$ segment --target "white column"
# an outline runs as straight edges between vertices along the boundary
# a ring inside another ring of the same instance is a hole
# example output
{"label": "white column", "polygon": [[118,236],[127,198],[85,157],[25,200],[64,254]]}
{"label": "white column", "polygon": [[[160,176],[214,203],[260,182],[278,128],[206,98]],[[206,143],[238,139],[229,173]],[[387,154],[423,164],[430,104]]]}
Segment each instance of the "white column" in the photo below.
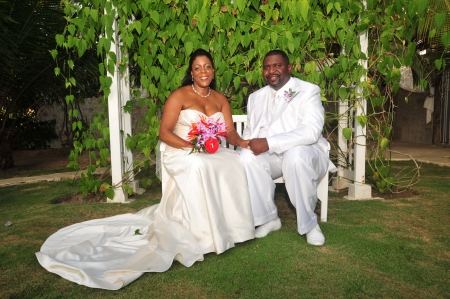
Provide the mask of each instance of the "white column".
{"label": "white column", "polygon": [[[121,116],[123,136],[122,137],[122,149],[123,151],[122,156],[124,160],[124,173],[129,185],[133,188],[134,193],[142,194],[146,190],[139,187],[139,181],[135,179],[134,172],[134,160],[132,151],[126,147],[126,139],[128,136],[132,136],[132,118],[131,114],[126,112],[121,109]],[[120,92],[121,107],[125,106],[130,99],[129,74],[129,69],[127,64],[126,70],[120,76],[119,88]],[[120,60],[122,60],[122,53],[120,53]]]}
{"label": "white column", "polygon": [[[111,162],[112,184],[114,187],[114,197],[112,201],[108,199],[108,202],[117,203],[123,203],[128,202],[128,194],[122,190],[122,183],[126,169],[123,152],[125,148],[123,136],[121,132],[124,128],[123,123],[123,110],[122,95],[127,93],[122,90],[122,81],[118,65],[116,62],[115,66],[114,75],[108,74],[112,79],[111,91],[108,97],[108,114],[109,118],[110,140]],[[114,39],[114,43],[111,43],[110,51],[116,54],[117,60],[120,61],[120,50],[117,32],[117,21],[115,20],[113,24]],[[129,97],[129,88],[128,90],[128,99]]]}
{"label": "white column", "polygon": [[[354,122],[355,145],[354,146],[354,174],[353,183],[349,184],[348,199],[367,199],[371,198],[371,186],[365,184],[365,174],[366,152],[366,127],[359,124],[356,117],[366,115],[367,104],[366,100],[363,96],[362,90],[358,88],[356,92],[359,99],[356,108]],[[360,38],[361,52],[365,53],[367,58],[368,52],[368,33],[366,31],[360,34]],[[367,60],[360,60],[358,64],[362,65],[367,71]],[[361,80],[362,81],[366,80],[366,75],[362,75]],[[364,7],[366,7],[366,3],[364,0]]]}
{"label": "white column", "polygon": [[332,186],[335,190],[348,188],[349,182],[348,178],[353,178],[354,174],[350,167],[352,161],[350,161],[351,157],[351,153],[349,151],[348,141],[342,133],[342,129],[349,127],[349,119],[351,115],[349,104],[347,99],[340,99],[339,103],[338,112],[339,117],[338,128],[338,139],[337,143],[339,152],[338,155],[338,167],[337,176],[332,178]]}

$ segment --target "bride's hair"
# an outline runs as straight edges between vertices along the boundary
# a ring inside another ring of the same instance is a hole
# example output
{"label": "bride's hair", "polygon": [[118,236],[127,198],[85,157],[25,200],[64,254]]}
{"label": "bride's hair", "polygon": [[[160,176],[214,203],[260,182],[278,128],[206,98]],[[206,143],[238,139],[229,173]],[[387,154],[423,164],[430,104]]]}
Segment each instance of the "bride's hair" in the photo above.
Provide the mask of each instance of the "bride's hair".
{"label": "bride's hair", "polygon": [[[203,56],[207,57],[210,61],[212,65],[212,66],[214,70],[214,63],[211,54],[207,51],[203,49],[200,48],[192,52],[190,56],[189,65],[184,78],[182,81],[181,87],[183,86],[187,86],[192,84],[192,76],[191,74],[193,61],[199,56]],[[216,80],[214,76],[209,86],[211,89],[215,89],[216,84]]]}

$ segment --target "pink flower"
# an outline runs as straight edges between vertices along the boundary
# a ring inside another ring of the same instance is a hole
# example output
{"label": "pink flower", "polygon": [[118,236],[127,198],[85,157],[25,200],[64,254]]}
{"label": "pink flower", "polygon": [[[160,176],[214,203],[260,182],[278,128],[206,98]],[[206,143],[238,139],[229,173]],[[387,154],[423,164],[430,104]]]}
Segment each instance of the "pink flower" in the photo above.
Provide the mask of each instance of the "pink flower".
{"label": "pink flower", "polygon": [[188,141],[194,146],[191,152],[207,152],[214,153],[218,148],[219,143],[226,140],[227,131],[227,127],[225,124],[218,121],[213,118],[207,118],[202,115],[200,121],[196,123],[193,123],[191,129],[188,134]]}
{"label": "pink flower", "polygon": [[289,90],[284,92],[284,96],[285,98],[288,103],[293,100],[293,98],[300,92],[293,91],[290,87]]}

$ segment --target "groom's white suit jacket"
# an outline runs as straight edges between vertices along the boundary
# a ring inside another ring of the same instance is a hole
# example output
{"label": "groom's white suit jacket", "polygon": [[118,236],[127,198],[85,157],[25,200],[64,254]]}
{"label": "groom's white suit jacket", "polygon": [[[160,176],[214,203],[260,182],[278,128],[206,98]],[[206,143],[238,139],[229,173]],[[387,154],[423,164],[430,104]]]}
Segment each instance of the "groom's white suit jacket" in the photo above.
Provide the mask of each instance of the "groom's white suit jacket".
{"label": "groom's white suit jacket", "polygon": [[[321,99],[320,88],[316,85],[292,77],[276,94],[282,94],[278,104],[274,109],[274,111],[267,114],[271,101],[270,97],[273,97],[273,91],[269,85],[251,94],[247,104],[247,124],[242,136],[243,139],[247,139],[258,138],[260,133],[261,125],[267,122],[266,126],[267,132],[267,138],[270,153],[274,152],[278,154],[281,154],[293,147],[299,145],[311,145],[316,146],[325,153],[328,154],[328,143],[321,133],[324,125],[324,110]],[[289,102],[284,96],[285,91],[291,90],[299,93]],[[334,167],[331,162],[330,169]],[[265,116],[272,114],[272,116]]]}

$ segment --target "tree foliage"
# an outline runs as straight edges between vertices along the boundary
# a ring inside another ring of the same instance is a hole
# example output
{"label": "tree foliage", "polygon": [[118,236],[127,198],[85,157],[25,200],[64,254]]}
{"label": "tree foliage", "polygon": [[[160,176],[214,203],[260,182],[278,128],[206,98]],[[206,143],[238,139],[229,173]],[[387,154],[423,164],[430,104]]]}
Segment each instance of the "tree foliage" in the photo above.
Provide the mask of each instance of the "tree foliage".
{"label": "tree foliage", "polygon": [[[42,106],[56,101],[61,102],[67,92],[60,77],[56,77],[54,71],[55,63],[49,52],[55,47],[55,35],[60,32],[66,23],[63,12],[60,7],[60,0],[14,0],[0,2],[0,46],[1,50],[0,61],[1,65],[0,74],[0,168],[5,168],[13,165],[12,148],[34,148],[45,147],[48,141],[56,137],[52,123],[36,121],[36,113]],[[84,90],[93,88],[87,85],[95,85],[96,75],[92,76],[93,70],[97,70],[98,62],[95,55],[83,55],[83,67],[78,74],[80,84],[77,89],[73,91],[74,96],[85,98]],[[66,60],[68,55],[61,55],[58,60]]]}
{"label": "tree foliage", "polygon": [[[217,89],[228,97],[234,114],[245,113],[246,98],[250,92],[264,85],[261,73],[263,56],[271,49],[282,49],[287,52],[293,65],[293,75],[322,87],[324,105],[336,105],[345,101],[350,109],[357,107],[364,98],[368,101],[368,109],[355,120],[351,114],[341,115],[332,112],[327,115],[327,128],[329,137],[336,133],[336,121],[342,117],[349,117],[347,126],[340,128],[351,144],[356,139],[351,130],[354,122],[367,126],[368,138],[374,140],[377,150],[372,153],[372,159],[382,158],[392,136],[392,113],[388,97],[399,89],[400,67],[411,65],[416,43],[411,42],[421,17],[426,12],[427,0],[408,1],[370,0],[365,2],[348,0],[327,1],[323,0],[236,0],[232,1],[126,0],[63,0],[63,5],[67,23],[61,34],[56,35],[58,49],[73,50],[81,57],[87,49],[95,49],[103,61],[99,64],[101,89],[106,99],[110,92],[111,78],[107,75],[113,73],[114,65],[118,63],[122,70],[129,65],[134,98],[124,109],[129,112],[134,104],[148,106],[148,112],[143,119],[144,130],[127,137],[127,145],[132,149],[139,148],[148,158],[156,144],[159,125],[157,116],[169,94],[179,86],[186,70],[189,54],[198,47],[211,51],[215,61]],[[101,150],[108,145],[108,123],[103,114],[99,116],[84,134],[80,134],[71,157],[73,166],[78,168],[76,159],[83,150]],[[110,50],[114,34],[112,25],[116,17],[118,21],[117,35],[124,57],[119,62]],[[370,39],[368,56],[361,49],[360,36],[367,32]],[[66,77],[66,87],[73,87],[78,80],[74,77]],[[66,98],[68,103],[74,100],[70,93]],[[94,134],[101,137],[101,143],[95,141]],[[53,54],[56,59],[59,51],[53,49]],[[351,152],[342,152],[341,155],[351,156]],[[99,159],[97,165],[105,163],[104,159]],[[144,95],[138,90],[146,90]]]}

